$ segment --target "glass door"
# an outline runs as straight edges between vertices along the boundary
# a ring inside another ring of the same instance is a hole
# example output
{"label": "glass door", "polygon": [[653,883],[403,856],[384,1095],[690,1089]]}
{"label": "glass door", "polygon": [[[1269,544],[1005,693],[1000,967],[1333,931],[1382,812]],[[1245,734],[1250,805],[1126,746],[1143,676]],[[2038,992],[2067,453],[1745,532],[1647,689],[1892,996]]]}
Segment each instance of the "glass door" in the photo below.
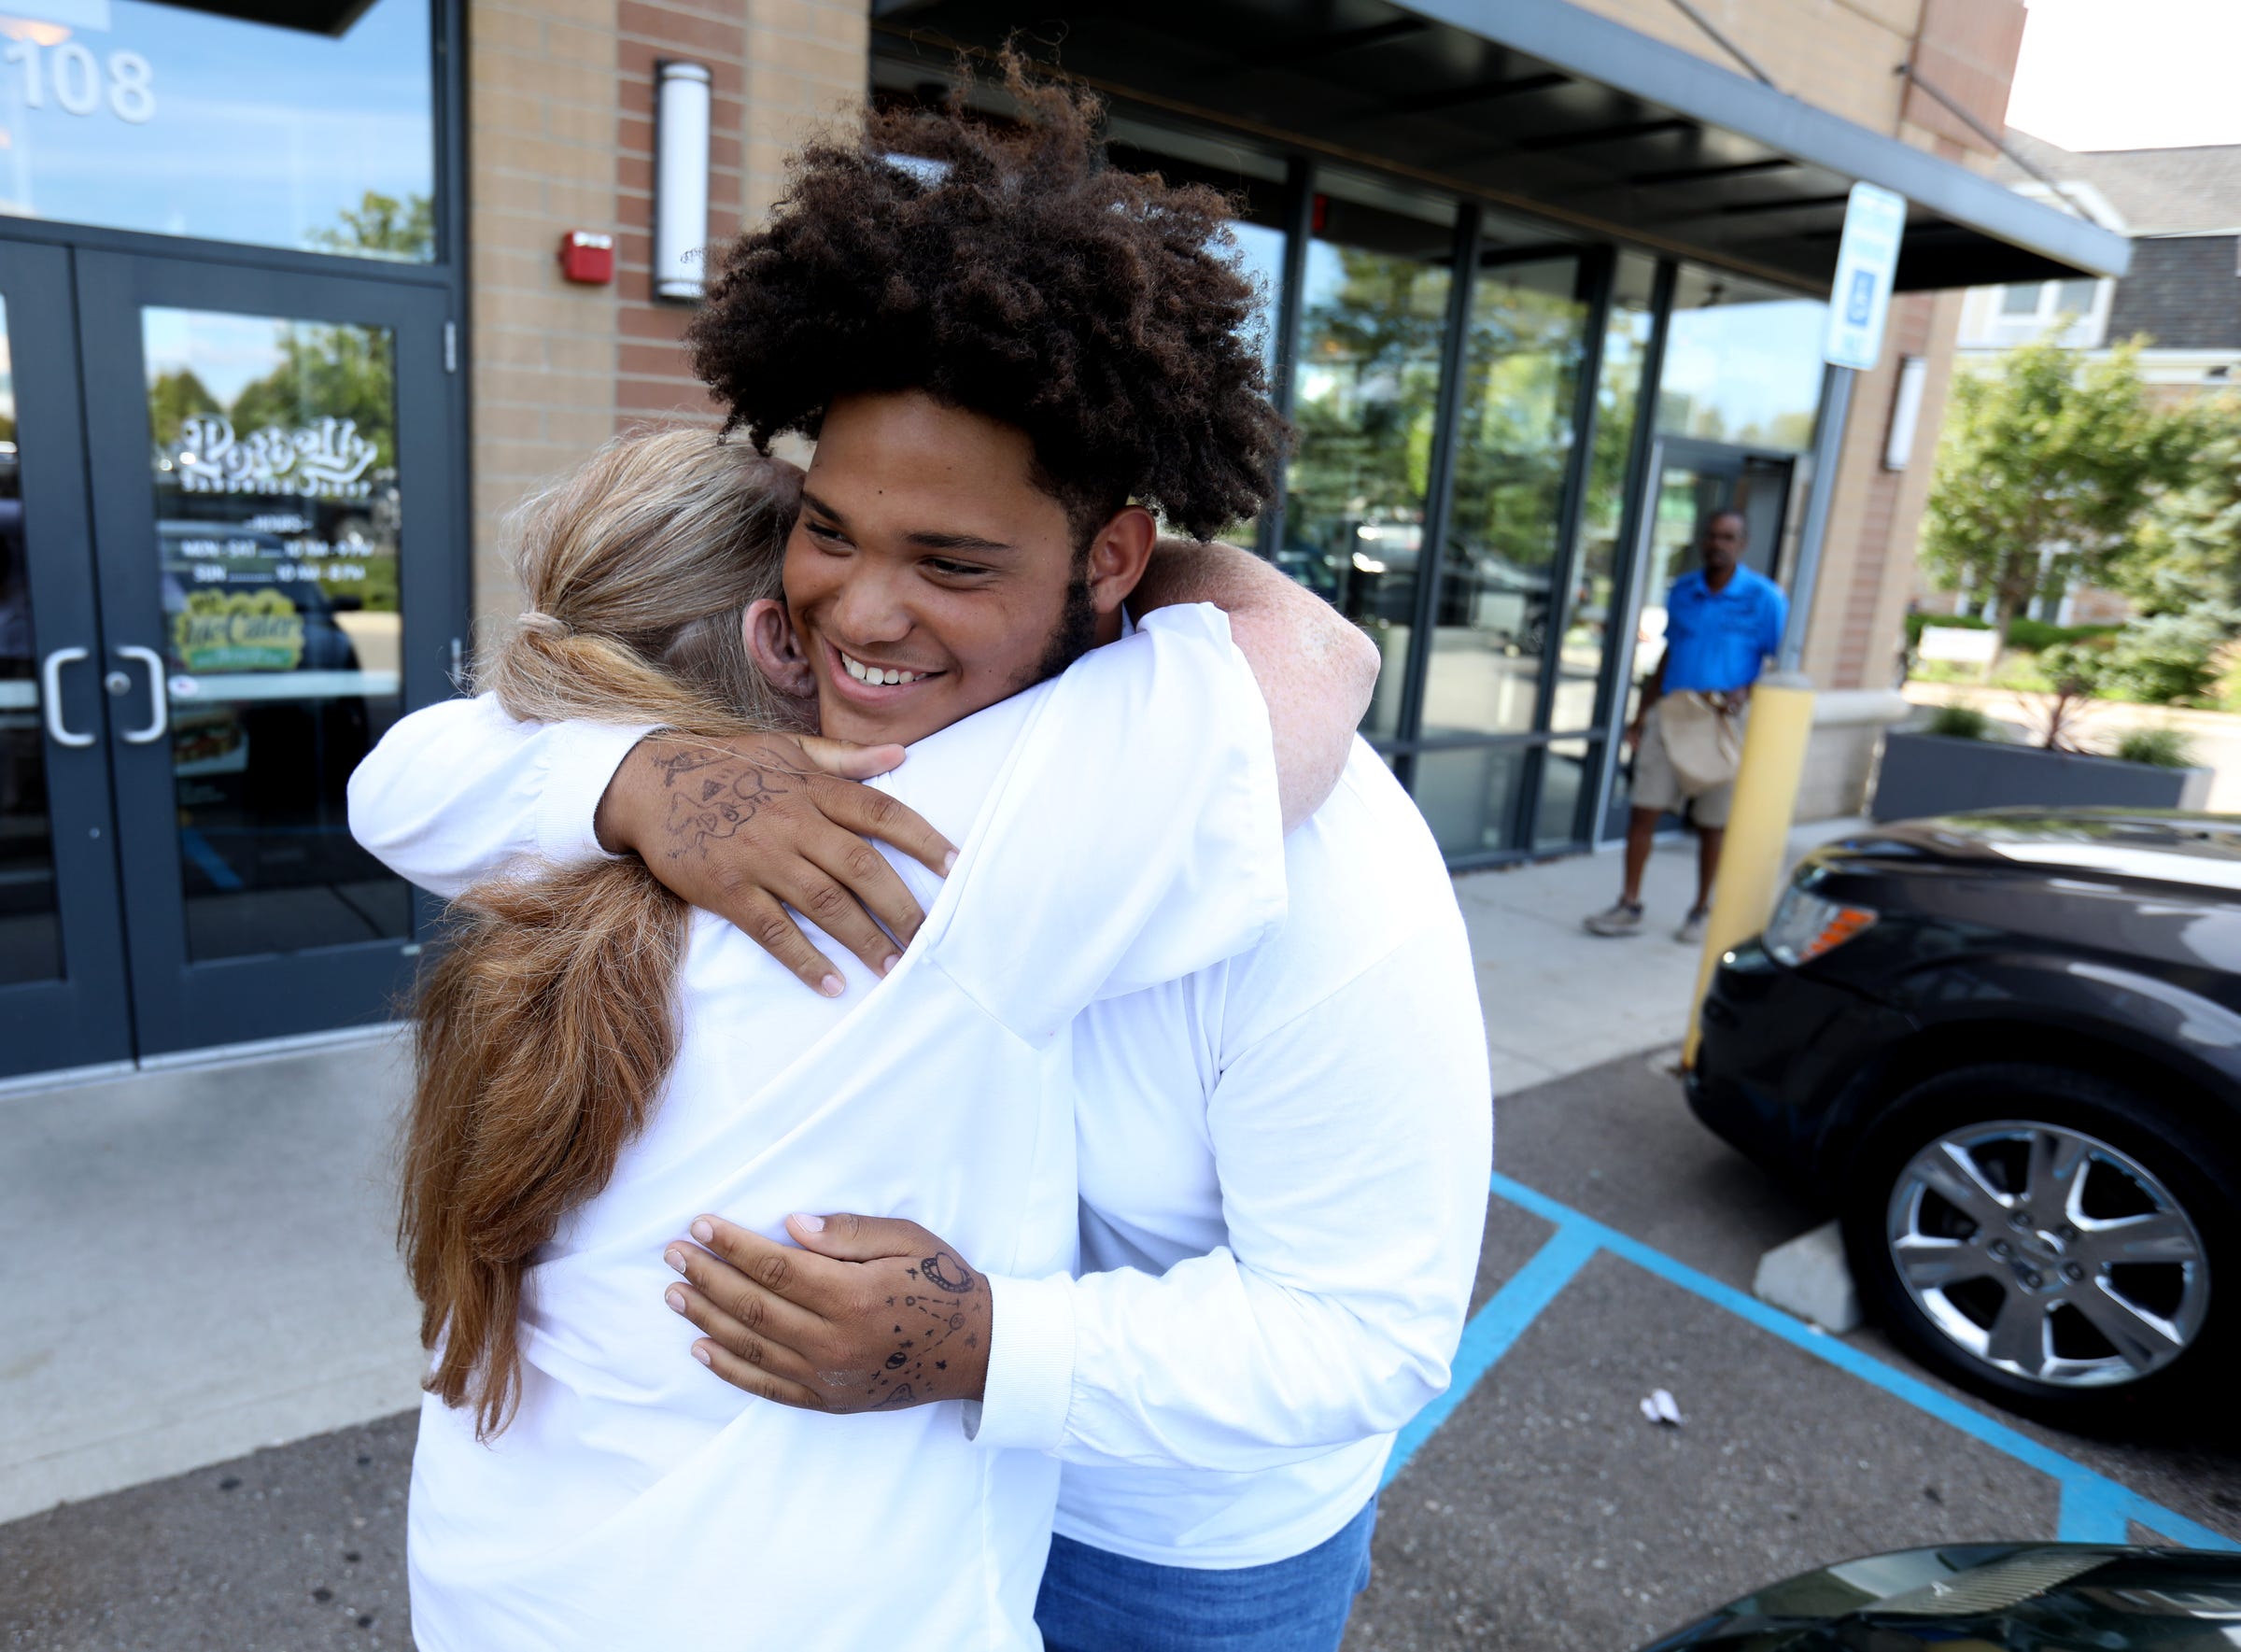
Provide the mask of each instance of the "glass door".
{"label": "glass door", "polygon": [[120,1062],[133,1053],[106,755],[106,658],[99,630],[92,561],[69,255],[60,248],[0,243],[0,1076]]}
{"label": "glass door", "polygon": [[452,655],[459,565],[444,367],[444,294],[414,285],[87,252],[78,254],[94,551],[111,704],[117,834],[138,1047],[143,1054],[244,1041],[386,1018],[407,984],[422,912],[414,893],[356,847],[347,831],[344,786],[354,766],[405,706],[442,697]]}
{"label": "glass door", "polygon": [[1730,510],[1741,512],[1748,529],[1743,565],[1779,582],[1795,464],[1793,458],[1703,442],[1668,439],[1658,444],[1654,470],[1655,483],[1644,516],[1645,556],[1634,674],[1638,680],[1647,675],[1662,657],[1666,595],[1674,581],[1697,567],[1700,534],[1713,514]]}
{"label": "glass door", "polygon": [[[1629,681],[1618,697],[1622,727],[1638,711],[1640,687],[1663,657],[1667,594],[1674,581],[1698,566],[1700,534],[1713,514],[1729,510],[1741,512],[1748,529],[1743,564],[1771,579],[1781,578],[1796,460],[1790,456],[1690,439],[1663,438],[1653,450],[1651,488],[1643,513],[1634,608],[1635,626]],[[1615,766],[1601,830],[1606,840],[1623,835],[1629,807],[1630,762]]]}

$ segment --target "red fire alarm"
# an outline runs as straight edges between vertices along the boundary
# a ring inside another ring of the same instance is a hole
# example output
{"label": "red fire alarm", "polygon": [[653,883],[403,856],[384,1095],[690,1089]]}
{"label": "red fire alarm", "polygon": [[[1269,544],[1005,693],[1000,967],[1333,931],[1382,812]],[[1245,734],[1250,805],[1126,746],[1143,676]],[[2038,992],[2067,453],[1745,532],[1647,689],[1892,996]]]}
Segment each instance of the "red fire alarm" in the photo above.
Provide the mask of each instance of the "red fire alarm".
{"label": "red fire alarm", "polygon": [[605,284],[613,280],[614,266],[613,237],[610,234],[574,230],[565,234],[560,241],[558,259],[564,277],[571,282],[596,285]]}

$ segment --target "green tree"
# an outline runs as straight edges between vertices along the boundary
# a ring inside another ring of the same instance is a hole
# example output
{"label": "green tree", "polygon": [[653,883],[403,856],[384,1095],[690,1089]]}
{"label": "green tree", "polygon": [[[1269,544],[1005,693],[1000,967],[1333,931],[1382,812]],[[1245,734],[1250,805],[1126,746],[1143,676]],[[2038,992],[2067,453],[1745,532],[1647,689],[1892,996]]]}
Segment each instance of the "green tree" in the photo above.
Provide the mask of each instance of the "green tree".
{"label": "green tree", "polygon": [[378,469],[395,465],[394,427],[395,392],[390,332],[383,328],[293,323],[279,330],[280,365],[243,388],[228,411],[237,432],[243,435],[265,426],[294,428],[329,417],[355,420],[359,433],[376,445]]}
{"label": "green tree", "polygon": [[2108,580],[2145,614],[2156,617],[2241,607],[2241,400],[2223,398],[2172,416],[2191,420],[2194,428],[2194,456],[2188,480],[2158,496],[2141,529],[2137,551],[2111,566]]}
{"label": "green tree", "polygon": [[2050,573],[2056,581],[2078,575],[2106,584],[2124,558],[2137,552],[2146,517],[2160,492],[2187,481],[2194,445],[2193,421],[2158,413],[2149,403],[2136,368],[2136,341],[2094,362],[2044,339],[2008,352],[1995,372],[1957,375],[1927,505],[1922,554],[1934,577],[1948,590],[1966,583],[1991,596],[1998,627],[2022,611]]}
{"label": "green tree", "polygon": [[1544,569],[1553,559],[1560,514],[1561,488],[1572,433],[1585,307],[1572,297],[1506,280],[1498,273],[1480,276],[1470,311],[1448,536],[1451,551],[1488,551],[1515,569]]}
{"label": "green tree", "polygon": [[431,197],[417,193],[401,200],[369,190],[357,208],[344,208],[338,213],[339,228],[313,231],[308,238],[315,248],[336,253],[420,261],[433,258],[434,232]]}
{"label": "green tree", "polygon": [[190,369],[180,368],[159,374],[149,385],[149,407],[153,437],[158,446],[167,446],[176,440],[185,418],[200,414],[223,412],[221,404]]}
{"label": "green tree", "polygon": [[1303,397],[1293,415],[1297,434],[1289,484],[1288,529],[1294,539],[1319,540],[1354,521],[1412,519],[1420,512],[1426,482],[1447,275],[1417,261],[1348,247],[1338,251],[1344,277],[1328,296],[1311,304],[1303,319],[1303,371],[1324,388]]}

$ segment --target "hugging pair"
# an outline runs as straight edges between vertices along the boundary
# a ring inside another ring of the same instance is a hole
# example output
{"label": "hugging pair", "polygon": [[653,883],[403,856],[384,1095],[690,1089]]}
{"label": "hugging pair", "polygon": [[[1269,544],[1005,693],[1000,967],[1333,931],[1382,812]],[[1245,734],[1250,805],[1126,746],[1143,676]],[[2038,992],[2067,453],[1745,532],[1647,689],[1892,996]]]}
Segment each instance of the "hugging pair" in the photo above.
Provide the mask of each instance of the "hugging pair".
{"label": "hugging pair", "polygon": [[[1475,1266],[1491,1145],[1487,1062],[1472,962],[1439,855],[1412,804],[1353,731],[1374,678],[1375,651],[1320,603],[1242,552],[1159,539],[1156,516],[1204,536],[1261,508],[1279,438],[1216,195],[1105,166],[1087,100],[1028,84],[1012,66],[1016,124],[895,113],[805,152],[773,224],[732,247],[692,332],[695,363],[747,440],[681,431],[622,439],[526,513],[518,558],[532,609],[485,673],[486,694],[405,718],[352,780],[353,829],[401,873],[458,901],[458,933],[426,984],[402,1229],[433,1360],[415,1466],[409,1543],[416,1639],[429,1649],[730,1645],[1332,1648],[1366,1574],[1375,1492],[1393,1433],[1445,1386]],[[806,476],[755,451],[787,429],[817,441]]]}

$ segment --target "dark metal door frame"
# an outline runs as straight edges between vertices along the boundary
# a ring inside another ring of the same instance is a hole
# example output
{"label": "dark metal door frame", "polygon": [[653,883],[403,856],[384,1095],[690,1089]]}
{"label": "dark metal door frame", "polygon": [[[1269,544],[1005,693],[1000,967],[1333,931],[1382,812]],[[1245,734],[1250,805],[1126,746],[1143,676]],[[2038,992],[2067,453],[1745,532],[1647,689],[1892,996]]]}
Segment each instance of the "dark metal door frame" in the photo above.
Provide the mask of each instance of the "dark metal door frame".
{"label": "dark metal door frame", "polygon": [[[103,671],[123,646],[165,651],[140,310],[154,305],[394,329],[401,520],[402,697],[407,710],[447,696],[454,638],[463,634],[457,564],[462,565],[445,342],[450,296],[440,288],[341,275],[225,267],[155,255],[83,252],[78,258],[78,303],[84,325],[84,387],[94,506],[92,535],[103,620]],[[188,955],[170,741],[163,740],[138,745],[110,742],[138,1049],[143,1055],[257,1040],[386,1018],[405,993],[432,904],[414,895],[414,937],[193,963]]]}
{"label": "dark metal door frame", "polygon": [[56,979],[0,987],[0,1077],[125,1061],[134,1053],[106,748],[106,670],[95,582],[89,555],[88,482],[69,253],[59,247],[0,242],[0,279],[18,418],[17,439],[27,582],[36,657],[61,691],[51,705],[40,693],[41,742],[63,970]]}
{"label": "dark metal door frame", "polygon": [[1741,480],[1746,469],[1755,464],[1780,470],[1785,477],[1781,506],[1775,519],[1775,534],[1768,576],[1781,583],[1783,541],[1787,531],[1798,464],[1805,456],[1793,452],[1693,437],[1659,436],[1656,467],[1651,475],[1645,525],[1653,528],[1658,486],[1665,469],[1680,466],[1729,478],[1731,486],[1722,508],[1734,501],[1732,484]]}
{"label": "dark metal door frame", "polygon": [[[1609,804],[1620,755],[1618,733],[1625,721],[1635,666],[1636,642],[1650,587],[1657,505],[1664,472],[1678,464],[1740,478],[1746,463],[1758,462],[1786,467],[1790,478],[1775,527],[1773,576],[1779,578],[1782,544],[1795,493],[1796,469],[1800,454],[1689,437],[1658,434],[1637,430],[1638,452],[1629,461],[1628,497],[1620,546],[1626,560],[1622,634],[1609,655],[1598,727],[1609,731],[1609,744],[1598,784],[1594,841],[1607,840],[1614,835]],[[1653,341],[1653,366],[1661,370],[1665,326],[1662,304]]]}

